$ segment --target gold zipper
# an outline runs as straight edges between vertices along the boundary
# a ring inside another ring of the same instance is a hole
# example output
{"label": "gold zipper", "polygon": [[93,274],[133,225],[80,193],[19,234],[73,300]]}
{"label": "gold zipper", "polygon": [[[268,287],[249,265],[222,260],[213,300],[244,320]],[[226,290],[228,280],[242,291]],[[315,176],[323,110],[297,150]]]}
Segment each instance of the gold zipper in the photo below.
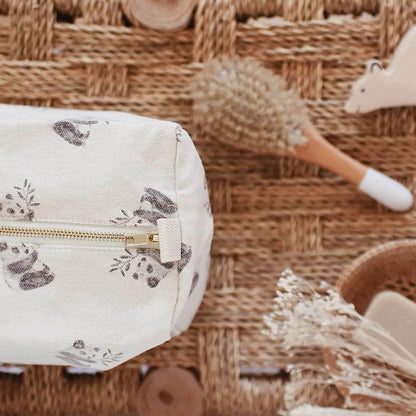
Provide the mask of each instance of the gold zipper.
{"label": "gold zipper", "polygon": [[145,232],[139,233],[127,232],[97,231],[70,229],[48,228],[26,227],[20,226],[0,225],[0,236],[34,239],[52,239],[73,240],[91,242],[103,242],[124,244],[125,248],[139,248],[143,247],[154,248],[159,248],[159,234],[156,232]]}

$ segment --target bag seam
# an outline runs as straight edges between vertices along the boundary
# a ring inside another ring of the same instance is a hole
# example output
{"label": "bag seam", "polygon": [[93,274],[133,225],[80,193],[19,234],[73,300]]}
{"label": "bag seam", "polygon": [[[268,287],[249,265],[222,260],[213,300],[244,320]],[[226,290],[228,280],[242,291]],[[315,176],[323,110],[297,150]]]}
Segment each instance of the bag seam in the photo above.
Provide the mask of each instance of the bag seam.
{"label": "bag seam", "polygon": [[[180,223],[181,243],[182,245],[182,223],[181,219],[179,202],[178,193],[178,177],[177,172],[178,164],[179,146],[179,142],[177,136],[177,132],[176,134],[178,128],[182,128],[179,123],[175,123],[174,127],[175,127],[174,133],[175,147],[174,170],[173,168],[174,182],[174,189],[175,197],[177,208],[177,215]],[[171,336],[172,338],[172,332],[174,328],[175,324],[174,320],[176,313],[178,305],[180,294],[180,289],[181,273],[178,266],[179,262],[177,262],[177,274],[178,278],[177,285],[177,292],[175,304],[172,313],[170,328]]]}

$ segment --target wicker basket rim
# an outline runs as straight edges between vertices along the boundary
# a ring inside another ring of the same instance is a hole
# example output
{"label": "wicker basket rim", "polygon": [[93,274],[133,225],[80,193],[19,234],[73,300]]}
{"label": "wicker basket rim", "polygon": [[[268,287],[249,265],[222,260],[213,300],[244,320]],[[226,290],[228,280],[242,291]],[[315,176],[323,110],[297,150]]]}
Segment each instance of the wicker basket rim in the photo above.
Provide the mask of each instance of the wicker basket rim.
{"label": "wicker basket rim", "polygon": [[[340,294],[346,301],[354,303],[360,313],[364,313],[366,308],[373,296],[381,290],[384,285],[388,282],[394,283],[398,281],[405,285],[409,282],[402,282],[402,275],[410,276],[415,280],[416,285],[416,271],[413,277],[413,273],[416,260],[416,240],[408,239],[385,243],[377,246],[369,250],[353,261],[341,276],[337,284]],[[360,297],[361,301],[357,301]]]}

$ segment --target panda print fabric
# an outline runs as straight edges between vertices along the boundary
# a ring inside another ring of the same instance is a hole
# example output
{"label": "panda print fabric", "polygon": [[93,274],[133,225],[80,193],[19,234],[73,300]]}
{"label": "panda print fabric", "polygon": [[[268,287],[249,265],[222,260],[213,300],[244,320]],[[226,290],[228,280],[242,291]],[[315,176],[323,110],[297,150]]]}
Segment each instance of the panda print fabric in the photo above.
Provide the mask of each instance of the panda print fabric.
{"label": "panda print fabric", "polygon": [[[124,276],[129,275],[135,280],[141,279],[145,280],[149,287],[155,288],[166,275],[168,271],[174,267],[174,263],[170,262],[162,264],[158,250],[150,249],[138,250],[134,252],[130,250],[126,249],[124,254],[119,258],[115,258],[110,270],[110,272],[118,271]],[[110,221],[115,224],[151,224],[156,225],[158,219],[171,217],[177,214],[177,206],[170,198],[158,191],[152,188],[145,188],[143,194],[140,199],[140,206],[130,214],[125,209],[121,210],[121,216]],[[190,259],[192,254],[192,248],[181,242],[181,258],[178,264],[178,269],[180,273]]]}
{"label": "panda print fabric", "polygon": [[[92,120],[61,120],[53,123],[53,129],[55,133],[56,133],[68,143],[77,146],[85,146],[87,140],[90,134],[91,130],[91,126],[98,123],[98,121]],[[83,126],[87,126],[87,129],[83,132],[81,128]]]}
{"label": "panda print fabric", "polygon": [[[39,261],[37,249],[32,245],[13,243],[0,242],[0,257],[3,267],[3,275],[6,282],[9,287],[15,290],[31,290],[43,286],[52,282],[55,276],[48,266]],[[0,204],[0,214],[3,210],[12,218],[32,221],[34,217],[34,209],[40,204],[35,199],[35,190],[26,178],[22,187],[15,186],[12,192],[6,194]]]}
{"label": "panda print fabric", "polygon": [[[165,341],[187,329],[201,302],[208,276],[213,224],[206,181],[201,161],[187,132],[174,123],[117,112],[95,112],[0,105],[0,168],[2,179],[0,186],[0,334],[0,361],[18,364],[38,364],[67,365],[104,370],[110,369]],[[129,235],[147,238],[146,243],[130,244]]]}
{"label": "panda print fabric", "polygon": [[65,350],[58,353],[57,357],[71,365],[83,368],[91,368],[98,363],[106,367],[117,362],[122,359],[123,353],[113,353],[109,348],[103,349],[96,347],[87,346],[83,340],[76,340],[70,347]]}
{"label": "panda print fabric", "polygon": [[8,244],[4,242],[0,244],[0,257],[3,264],[3,274],[5,281],[10,288],[16,290],[31,290],[51,283],[55,277],[50,268],[39,260],[37,250],[32,246],[24,244]]}

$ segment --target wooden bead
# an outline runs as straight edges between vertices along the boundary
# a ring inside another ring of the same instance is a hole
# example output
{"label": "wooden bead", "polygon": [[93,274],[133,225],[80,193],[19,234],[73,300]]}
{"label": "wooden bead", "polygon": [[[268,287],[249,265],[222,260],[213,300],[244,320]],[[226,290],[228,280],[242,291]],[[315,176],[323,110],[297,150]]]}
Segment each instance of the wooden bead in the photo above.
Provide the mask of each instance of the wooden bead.
{"label": "wooden bead", "polygon": [[131,0],[127,6],[128,10],[125,11],[127,15],[134,23],[138,22],[147,27],[159,30],[175,30],[184,28],[189,24],[195,4],[195,0]]}
{"label": "wooden bead", "polygon": [[151,371],[147,376],[139,389],[137,405],[140,416],[199,416],[203,414],[203,394],[202,389],[195,377],[191,372],[183,369],[172,367],[168,367]]}

